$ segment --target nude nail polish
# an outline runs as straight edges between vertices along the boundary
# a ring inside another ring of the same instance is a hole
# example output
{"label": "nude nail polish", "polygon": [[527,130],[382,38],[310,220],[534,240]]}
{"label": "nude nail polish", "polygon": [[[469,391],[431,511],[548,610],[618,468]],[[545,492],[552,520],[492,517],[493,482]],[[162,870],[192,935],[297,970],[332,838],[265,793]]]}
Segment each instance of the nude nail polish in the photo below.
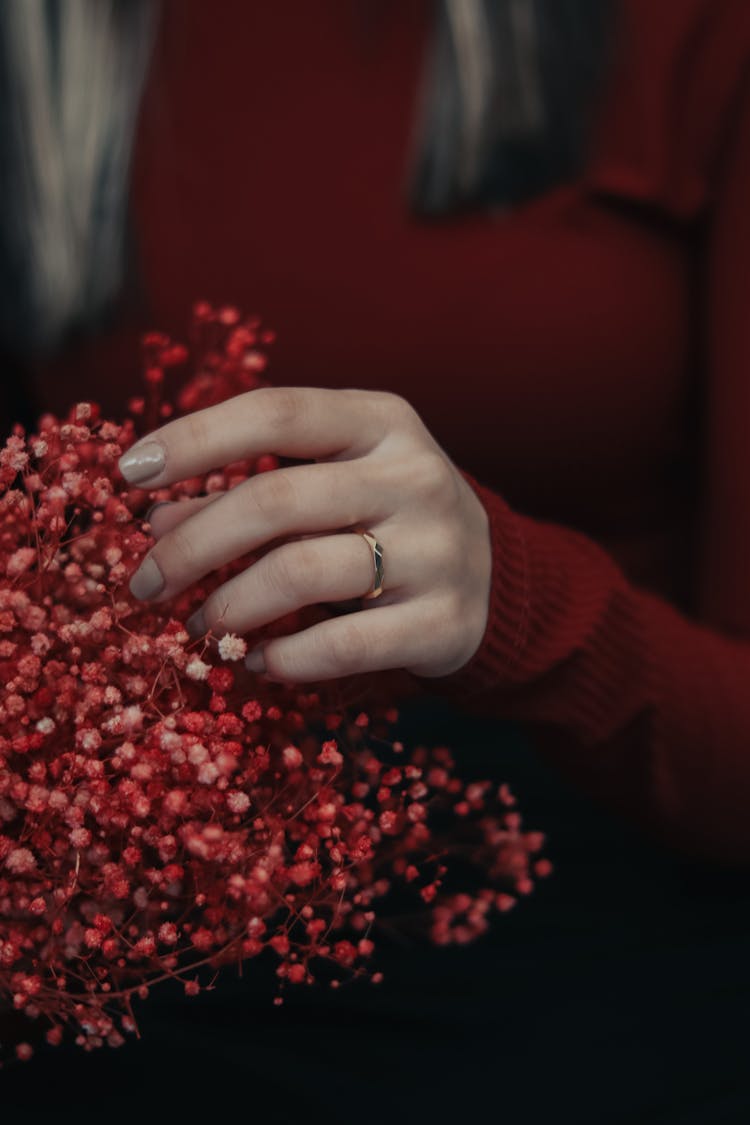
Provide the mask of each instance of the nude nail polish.
{"label": "nude nail polish", "polygon": [[157,501],[156,503],[152,504],[146,513],[144,519],[146,523],[151,523],[153,515],[158,508],[170,506],[172,502],[168,501]]}
{"label": "nude nail polish", "polygon": [[186,631],[194,639],[204,636],[207,632],[207,628],[204,615],[202,610],[196,610],[188,619],[185,624]]}
{"label": "nude nail polish", "polygon": [[256,648],[247,654],[245,658],[245,665],[248,670],[257,674],[263,674],[266,670],[266,666],[263,648]]}
{"label": "nude nail polish", "polygon": [[140,483],[157,476],[163,469],[165,465],[165,454],[162,446],[155,442],[146,442],[142,444],[138,444],[124,454],[119,460],[119,467],[122,474],[129,483]]}
{"label": "nude nail polish", "polygon": [[163,576],[157,564],[153,558],[146,558],[130,580],[130,590],[134,597],[140,600],[148,600],[157,596],[164,589],[165,583]]}

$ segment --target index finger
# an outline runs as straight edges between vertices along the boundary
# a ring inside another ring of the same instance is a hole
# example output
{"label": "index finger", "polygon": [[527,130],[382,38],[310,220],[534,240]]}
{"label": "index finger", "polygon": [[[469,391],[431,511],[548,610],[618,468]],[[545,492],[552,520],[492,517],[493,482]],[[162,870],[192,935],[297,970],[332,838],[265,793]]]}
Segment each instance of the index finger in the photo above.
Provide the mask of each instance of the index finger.
{"label": "index finger", "polygon": [[384,431],[383,412],[377,408],[378,393],[358,390],[292,387],[269,387],[256,389],[168,423],[138,441],[120,458],[119,468],[126,480],[142,487],[155,488],[200,475],[235,461],[267,454],[299,458],[329,457],[344,453],[361,455],[373,448],[382,438]]}

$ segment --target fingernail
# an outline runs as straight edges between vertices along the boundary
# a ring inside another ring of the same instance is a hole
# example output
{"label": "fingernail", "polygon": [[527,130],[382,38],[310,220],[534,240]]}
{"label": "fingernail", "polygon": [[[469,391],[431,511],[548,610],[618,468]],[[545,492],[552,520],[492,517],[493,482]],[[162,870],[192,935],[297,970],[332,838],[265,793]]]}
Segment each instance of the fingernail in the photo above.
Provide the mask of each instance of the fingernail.
{"label": "fingernail", "polygon": [[145,522],[151,523],[152,517],[156,510],[162,507],[171,505],[171,501],[158,501],[150,506],[145,515]]}
{"label": "fingernail", "polygon": [[255,673],[265,673],[266,667],[264,653],[262,648],[256,648],[247,654],[245,658],[245,665],[248,670]]}
{"label": "fingernail", "polygon": [[192,614],[185,624],[185,628],[190,636],[195,639],[204,636],[207,630],[204,614],[201,609]]}
{"label": "fingernail", "polygon": [[122,474],[129,483],[140,483],[158,475],[163,469],[165,465],[165,455],[163,447],[155,442],[147,442],[143,444],[138,444],[124,454],[119,460],[119,467]]}
{"label": "fingernail", "polygon": [[163,590],[165,583],[163,576],[155,560],[149,557],[145,559],[130,581],[130,590],[134,597],[140,600],[148,600],[154,598]]}

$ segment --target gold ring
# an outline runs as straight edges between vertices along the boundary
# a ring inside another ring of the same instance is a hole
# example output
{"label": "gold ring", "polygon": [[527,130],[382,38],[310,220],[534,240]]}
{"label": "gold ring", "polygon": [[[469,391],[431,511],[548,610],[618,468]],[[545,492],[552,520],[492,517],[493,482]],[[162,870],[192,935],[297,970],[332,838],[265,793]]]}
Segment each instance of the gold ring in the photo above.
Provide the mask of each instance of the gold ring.
{"label": "gold ring", "polygon": [[365,600],[377,598],[383,591],[384,576],[383,555],[383,549],[375,537],[365,529],[357,527],[354,530],[364,538],[371,550],[373,559],[374,571],[374,577],[373,586],[371,590],[363,596]]}

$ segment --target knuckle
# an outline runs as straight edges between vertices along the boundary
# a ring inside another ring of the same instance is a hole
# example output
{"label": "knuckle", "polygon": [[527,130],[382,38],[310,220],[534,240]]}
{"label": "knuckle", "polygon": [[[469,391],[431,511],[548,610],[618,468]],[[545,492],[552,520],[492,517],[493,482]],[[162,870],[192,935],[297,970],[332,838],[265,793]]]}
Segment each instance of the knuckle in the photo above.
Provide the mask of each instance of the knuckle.
{"label": "knuckle", "polygon": [[336,670],[344,674],[366,668],[368,659],[369,646],[366,636],[360,626],[353,621],[339,620],[337,625],[325,642],[326,657]]}
{"label": "knuckle", "polygon": [[266,409],[268,413],[268,422],[274,430],[282,431],[294,425],[298,424],[304,411],[303,402],[303,397],[296,388],[281,387],[267,388],[267,396]]}
{"label": "knuckle", "polygon": [[204,411],[197,411],[186,416],[187,435],[191,451],[199,455],[207,448],[208,442],[208,427]]}
{"label": "knuckle", "polygon": [[269,518],[277,517],[280,511],[291,512],[296,511],[296,492],[289,475],[282,470],[272,470],[252,478],[247,487],[247,497],[252,507],[264,517]]}
{"label": "knuckle", "polygon": [[267,583],[273,593],[280,596],[286,601],[290,601],[299,587],[301,574],[304,574],[304,559],[290,549],[285,547],[277,550],[267,557],[266,576]]}
{"label": "knuckle", "polygon": [[286,564],[296,577],[306,579],[306,584],[310,585],[310,578],[322,572],[322,563],[320,549],[314,541],[308,539],[298,541],[286,551],[282,552],[286,557]]}
{"label": "knuckle", "polygon": [[185,531],[182,526],[177,526],[155,547],[154,554],[158,556],[157,561],[164,574],[171,573],[182,576],[193,572],[196,562],[196,552],[194,544],[190,536]]}
{"label": "knuckle", "polygon": [[413,487],[418,494],[424,498],[432,500],[449,500],[453,493],[453,472],[444,456],[436,450],[423,450],[414,460],[410,468],[410,479]]}
{"label": "knuckle", "polygon": [[412,405],[401,395],[390,392],[380,392],[377,397],[379,401],[379,407],[385,418],[391,424],[412,425],[418,420],[418,416]]}

